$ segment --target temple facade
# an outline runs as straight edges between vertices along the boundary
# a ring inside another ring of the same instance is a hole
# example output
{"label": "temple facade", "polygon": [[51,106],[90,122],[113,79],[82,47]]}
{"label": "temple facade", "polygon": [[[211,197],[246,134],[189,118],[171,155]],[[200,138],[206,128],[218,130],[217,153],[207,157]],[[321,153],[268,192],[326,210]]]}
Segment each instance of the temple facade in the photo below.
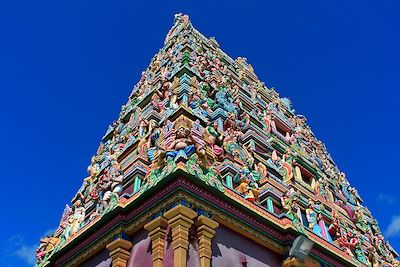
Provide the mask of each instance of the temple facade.
{"label": "temple facade", "polygon": [[[332,266],[399,266],[398,254],[383,237],[378,225],[355,188],[351,186],[344,173],[339,170],[323,143],[315,137],[304,116],[295,113],[290,100],[281,96],[258,79],[251,65],[243,58],[233,59],[223,52],[214,38],[207,38],[193,27],[187,15],[177,14],[162,48],[153,58],[136,85],[116,120],[110,125],[88,167],[88,174],[71,203],[66,205],[59,226],[53,235],[42,238],[37,253],[37,266],[179,266],[223,267],[264,266]],[[304,243],[295,248],[300,236]]]}

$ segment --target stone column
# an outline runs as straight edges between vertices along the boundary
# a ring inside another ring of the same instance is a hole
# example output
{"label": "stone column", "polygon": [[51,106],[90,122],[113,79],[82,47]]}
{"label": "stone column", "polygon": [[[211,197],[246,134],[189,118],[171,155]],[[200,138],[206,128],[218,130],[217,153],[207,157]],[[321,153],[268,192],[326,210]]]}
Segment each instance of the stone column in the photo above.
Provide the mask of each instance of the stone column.
{"label": "stone column", "polygon": [[200,267],[210,267],[211,265],[211,258],[212,254],[211,241],[215,234],[215,229],[219,226],[218,222],[215,221],[202,215],[200,215],[197,220],[195,224],[197,227],[197,235],[199,243],[199,251],[200,263]]}
{"label": "stone column", "polygon": [[149,235],[151,239],[152,245],[152,255],[153,267],[162,267],[164,250],[164,243],[166,234],[166,230],[168,223],[166,219],[164,217],[160,216],[161,217],[156,218],[150,222],[145,225],[144,227],[148,232],[149,230]]}
{"label": "stone column", "polygon": [[168,219],[168,223],[172,229],[172,243],[174,258],[174,267],[187,267],[187,252],[189,243],[188,238],[189,233],[189,229],[194,222],[193,220],[197,215],[197,213],[191,209],[182,205],[178,205],[165,213],[164,217]]}
{"label": "stone column", "polygon": [[127,262],[130,256],[130,251],[133,245],[131,242],[122,238],[118,238],[113,241],[109,243],[106,247],[110,252],[109,255],[112,259],[112,267],[125,267],[127,266]]}

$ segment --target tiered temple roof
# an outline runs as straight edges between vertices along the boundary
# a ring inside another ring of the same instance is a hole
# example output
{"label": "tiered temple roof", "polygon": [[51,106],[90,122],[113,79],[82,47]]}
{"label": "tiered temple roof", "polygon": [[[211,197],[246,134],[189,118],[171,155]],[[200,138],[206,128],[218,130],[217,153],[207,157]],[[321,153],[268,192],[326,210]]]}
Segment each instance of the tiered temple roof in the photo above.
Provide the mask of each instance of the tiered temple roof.
{"label": "tiered temple roof", "polygon": [[[338,168],[322,142],[316,138],[303,115],[296,114],[289,99],[280,97],[273,88],[269,88],[258,79],[251,65],[243,58],[233,59],[223,52],[214,38],[207,38],[194,28],[186,15],[178,14],[164,42],[164,46],[153,58],[132,91],[117,120],[110,125],[88,167],[88,177],[84,178],[82,186],[65,209],[59,226],[53,235],[43,238],[37,252],[37,265],[61,265],[69,260],[66,253],[106,224],[118,223],[124,210],[134,210],[149,204],[144,200],[177,177],[184,177],[222,199],[233,204],[232,215],[239,209],[258,216],[260,224],[268,225],[274,230],[267,233],[269,243],[278,251],[299,234],[305,235],[316,243],[322,254],[333,255],[334,263],[315,252],[314,258],[324,259],[327,266],[397,266],[397,253],[383,237],[378,225],[355,188],[351,186],[343,172]],[[213,216],[206,208],[186,202],[184,204],[209,217]],[[255,236],[260,234],[248,232]]]}

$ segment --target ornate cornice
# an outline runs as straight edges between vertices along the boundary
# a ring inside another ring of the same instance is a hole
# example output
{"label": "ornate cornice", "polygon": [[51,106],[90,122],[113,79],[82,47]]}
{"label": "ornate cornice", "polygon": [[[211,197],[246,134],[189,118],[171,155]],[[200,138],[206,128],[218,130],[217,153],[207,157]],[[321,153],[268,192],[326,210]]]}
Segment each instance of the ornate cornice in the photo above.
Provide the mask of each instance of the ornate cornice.
{"label": "ornate cornice", "polygon": [[[83,262],[105,247],[115,235],[122,231],[132,234],[143,228],[144,224],[150,221],[152,215],[165,209],[180,199],[184,199],[207,212],[213,214],[214,219],[221,224],[280,254],[284,254],[287,250],[288,246],[298,234],[287,217],[279,218],[269,213],[260,207],[245,200],[230,190],[226,190],[222,193],[209,186],[195,184],[188,174],[184,176],[173,173],[163,181],[136,198],[124,204],[120,204],[112,211],[104,216],[82,232],[52,256],[50,260],[50,265],[59,266],[72,266]],[[362,266],[342,253],[338,248],[309,232],[309,237],[317,244],[311,253],[316,257],[336,266]]]}

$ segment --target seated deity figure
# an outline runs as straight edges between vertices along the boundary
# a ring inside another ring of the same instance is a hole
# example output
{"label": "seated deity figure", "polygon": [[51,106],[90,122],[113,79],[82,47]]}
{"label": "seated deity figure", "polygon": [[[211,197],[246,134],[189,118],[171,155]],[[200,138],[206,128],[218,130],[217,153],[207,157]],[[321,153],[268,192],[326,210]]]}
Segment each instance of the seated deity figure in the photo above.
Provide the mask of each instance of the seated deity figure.
{"label": "seated deity figure", "polygon": [[186,159],[195,153],[195,147],[194,142],[190,137],[190,131],[188,128],[181,126],[183,127],[178,128],[178,129],[175,134],[175,139],[166,150],[166,158],[171,158],[171,157],[176,161],[180,159],[188,160]]}
{"label": "seated deity figure", "polygon": [[254,171],[253,175],[259,177],[259,181],[260,180],[264,178],[267,178],[269,174],[268,175],[268,170],[266,165],[261,162],[258,162],[258,163],[254,165]]}
{"label": "seated deity figure", "polygon": [[36,255],[38,262],[39,262],[43,261],[44,257],[55,248],[58,244],[60,240],[59,238],[54,237],[50,236],[47,236],[40,239],[40,244],[37,250],[36,251]]}
{"label": "seated deity figure", "polygon": [[242,180],[242,181],[236,189],[239,193],[243,195],[245,199],[250,200],[248,201],[253,202],[258,198],[259,192],[258,188],[255,187],[251,185],[251,180],[247,178],[243,179]]}
{"label": "seated deity figure", "polygon": [[242,135],[241,132],[233,130],[233,128],[228,128],[224,137],[223,142],[223,148],[227,155],[231,155],[232,157],[240,162],[241,162],[245,163],[247,154],[245,152],[243,148],[239,143],[241,140]]}

